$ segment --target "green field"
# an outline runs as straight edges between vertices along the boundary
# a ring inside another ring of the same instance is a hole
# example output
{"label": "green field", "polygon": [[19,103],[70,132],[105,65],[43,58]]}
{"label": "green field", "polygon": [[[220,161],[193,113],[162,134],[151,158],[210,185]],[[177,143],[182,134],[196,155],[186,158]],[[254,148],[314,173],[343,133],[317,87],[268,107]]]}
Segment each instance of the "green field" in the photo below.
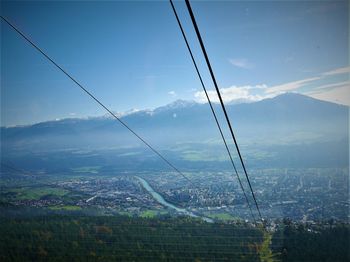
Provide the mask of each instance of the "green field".
{"label": "green field", "polygon": [[14,198],[18,200],[38,200],[43,197],[46,196],[54,196],[61,197],[70,192],[64,189],[49,187],[25,187],[23,188],[15,188],[8,191],[5,193],[13,193]]}
{"label": "green field", "polygon": [[73,211],[81,210],[82,208],[80,206],[64,205],[62,206],[56,206],[48,207],[52,210],[58,210]]}
{"label": "green field", "polygon": [[183,151],[181,154],[182,159],[188,161],[223,161],[227,160],[227,155],[223,154],[217,154],[209,153],[206,151],[200,151],[186,150],[188,151]]}
{"label": "green field", "polygon": [[223,221],[232,221],[237,220],[237,217],[235,217],[227,213],[211,213],[207,212],[206,214],[205,212],[205,215],[211,218],[216,219]]}
{"label": "green field", "polygon": [[145,210],[147,211],[143,211],[140,215],[141,217],[146,218],[152,218],[157,216],[158,214],[158,212],[154,210]]}
{"label": "green field", "polygon": [[72,167],[73,172],[78,173],[85,173],[98,174],[100,169],[102,168],[99,166],[83,166],[85,167],[73,168]]}
{"label": "green field", "polygon": [[154,218],[160,215],[168,214],[167,213],[166,211],[150,210],[147,210],[143,211],[140,215],[140,217],[145,218]]}

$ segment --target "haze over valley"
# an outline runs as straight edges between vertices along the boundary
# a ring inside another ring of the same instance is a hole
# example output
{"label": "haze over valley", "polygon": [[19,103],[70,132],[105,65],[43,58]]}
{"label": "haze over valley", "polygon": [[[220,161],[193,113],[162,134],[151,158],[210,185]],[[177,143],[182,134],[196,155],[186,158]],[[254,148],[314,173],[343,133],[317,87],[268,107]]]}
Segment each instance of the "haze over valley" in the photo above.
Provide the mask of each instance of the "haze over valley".
{"label": "haze over valley", "polygon": [[[152,110],[139,111],[124,115],[120,118],[155,147],[196,184],[196,188],[166,165],[152,152],[133,137],[116,121],[106,116],[77,119],[66,119],[40,123],[31,126],[1,127],[2,162],[11,166],[15,164],[25,170],[27,174],[13,174],[13,170],[4,168],[2,201],[11,205],[45,207],[52,209],[68,208],[113,214],[124,213],[135,215],[149,214],[156,215],[166,214],[183,215],[175,210],[162,205],[144,189],[136,177],[142,177],[168,202],[192,212],[216,219],[251,219],[245,200],[231,166],[221,139],[210,115],[208,104],[178,100],[168,105]],[[288,93],[274,98],[252,103],[230,104],[228,108],[244,158],[264,216],[268,219],[288,217],[298,221],[307,221],[329,219],[347,220],[349,204],[348,193],[348,149],[349,107],[322,101],[298,94]],[[244,187],[248,189],[237,155],[233,154]],[[30,188],[37,183],[44,183],[48,191]],[[215,104],[215,108],[219,113],[219,107]],[[20,183],[10,181],[19,179]]]}

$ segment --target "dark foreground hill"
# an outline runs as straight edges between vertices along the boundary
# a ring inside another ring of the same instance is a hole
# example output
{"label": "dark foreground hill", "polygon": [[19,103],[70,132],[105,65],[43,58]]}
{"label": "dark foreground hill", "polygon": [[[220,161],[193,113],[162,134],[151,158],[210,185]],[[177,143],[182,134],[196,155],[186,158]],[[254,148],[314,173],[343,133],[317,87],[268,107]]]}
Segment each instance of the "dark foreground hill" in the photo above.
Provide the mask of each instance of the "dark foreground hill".
{"label": "dark foreground hill", "polygon": [[260,261],[258,251],[263,241],[263,235],[261,231],[244,225],[240,226],[210,224],[186,218],[143,219],[139,218],[117,217],[48,217],[11,220],[1,219],[1,227],[0,261],[7,261]]}
{"label": "dark foreground hill", "polygon": [[287,223],[278,224],[278,230],[274,232],[265,232],[261,229],[243,223],[234,225],[217,223],[209,223],[188,218],[173,218],[147,219],[123,217],[47,216],[46,216],[44,217],[21,218],[11,219],[2,217],[0,229],[0,261],[7,261],[239,261],[325,261],[340,262],[349,261],[350,257],[348,248],[350,231],[348,226],[342,225],[333,226],[328,223],[312,227]]}

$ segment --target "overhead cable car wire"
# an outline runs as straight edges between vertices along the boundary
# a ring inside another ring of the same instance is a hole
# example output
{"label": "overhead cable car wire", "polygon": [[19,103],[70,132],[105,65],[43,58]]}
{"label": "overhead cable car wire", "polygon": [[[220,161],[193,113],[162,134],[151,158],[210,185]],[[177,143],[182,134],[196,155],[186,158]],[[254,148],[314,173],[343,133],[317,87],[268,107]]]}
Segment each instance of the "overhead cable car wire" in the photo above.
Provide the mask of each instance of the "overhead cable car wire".
{"label": "overhead cable car wire", "polygon": [[13,29],[32,46],[38,51],[57,68],[62,72],[70,79],[83,91],[102,107],[106,111],[115,119],[126,128],[141,141],[152,151],[157,155],[169,166],[194,186],[193,182],[171,163],[157,150],[146,141],[131,128],[122,120],[118,117],[97,98],[65,70],[50,57],[40,48],[23,33],[8,20],[2,16],[0,16],[3,21],[5,22]]}
{"label": "overhead cable car wire", "polygon": [[255,203],[255,205],[259,214],[260,219],[263,221],[259,206],[256,199],[250,180],[243,160],[239,147],[234,134],[232,126],[221,95],[219,88],[210,63],[204,44],[198,27],[190,4],[189,0],[185,0],[187,8],[191,18],[195,31],[201,47],[204,56],[211,76],[213,82],[218,96],[220,101],[221,106],[225,116],[226,121],[230,130],[231,135],[235,145],[240,161],[244,171],[245,175]]}
{"label": "overhead cable car wire", "polygon": [[237,177],[238,181],[247,203],[250,210],[250,212],[254,222],[256,223],[256,221],[249,201],[242,183],[233,160],[231,153],[229,149],[225,138],[222,131],[220,124],[218,120],[214,109],[208,94],[200,73],[197,64],[195,60],[190,46],[180,20],[177,13],[174,5],[172,0],[169,0],[173,11],[180,29],[190,55],[194,66],[201,84],[204,91],[210,107],[211,111],[213,115],[223,141],[228,154],[229,158],[234,170]]}

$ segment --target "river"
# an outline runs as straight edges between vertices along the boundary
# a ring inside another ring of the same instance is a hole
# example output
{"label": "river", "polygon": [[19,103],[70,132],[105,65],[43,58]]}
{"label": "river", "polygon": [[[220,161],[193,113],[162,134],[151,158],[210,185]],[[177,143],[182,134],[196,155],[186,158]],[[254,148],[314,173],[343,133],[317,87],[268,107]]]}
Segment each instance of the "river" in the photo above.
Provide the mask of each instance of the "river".
{"label": "river", "polygon": [[168,202],[158,193],[151,187],[147,181],[140,177],[136,176],[136,178],[140,181],[142,185],[152,196],[156,201],[162,205],[170,208],[176,210],[176,211],[185,215],[192,216],[190,217],[200,218],[207,222],[211,223],[215,222],[213,220],[207,217],[197,215],[192,212],[187,210],[183,208],[180,208]]}

